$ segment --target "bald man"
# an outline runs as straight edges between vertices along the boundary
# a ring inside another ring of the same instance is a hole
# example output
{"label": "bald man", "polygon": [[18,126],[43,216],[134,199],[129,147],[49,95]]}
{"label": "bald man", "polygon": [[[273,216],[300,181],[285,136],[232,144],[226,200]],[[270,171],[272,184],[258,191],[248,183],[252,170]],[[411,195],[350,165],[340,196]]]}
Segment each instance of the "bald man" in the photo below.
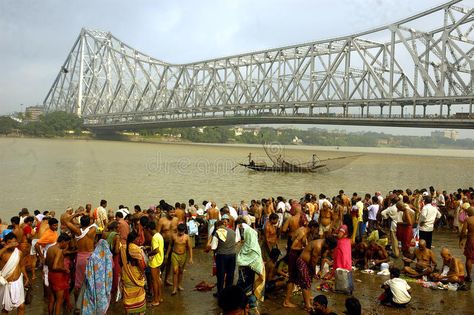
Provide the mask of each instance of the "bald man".
{"label": "bald man", "polygon": [[431,274],[436,268],[436,263],[435,256],[431,249],[427,248],[427,244],[425,240],[421,239],[419,242],[419,247],[415,250],[412,258],[404,257],[403,259],[407,264],[415,263],[414,269],[409,265],[402,270],[409,276],[415,278],[421,277],[425,275],[427,276]]}
{"label": "bald man", "polygon": [[464,283],[464,266],[459,259],[455,258],[450,252],[450,251],[447,247],[443,247],[441,251],[441,256],[443,260],[443,265],[441,269],[441,274],[437,273],[432,274],[432,278],[436,281],[439,281],[443,283]]}

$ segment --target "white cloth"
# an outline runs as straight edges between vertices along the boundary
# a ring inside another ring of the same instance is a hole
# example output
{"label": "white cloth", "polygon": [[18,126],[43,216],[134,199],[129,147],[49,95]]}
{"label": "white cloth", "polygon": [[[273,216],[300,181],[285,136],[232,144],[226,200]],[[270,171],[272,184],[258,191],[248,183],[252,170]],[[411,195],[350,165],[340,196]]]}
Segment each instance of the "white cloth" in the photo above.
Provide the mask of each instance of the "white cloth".
{"label": "white cloth", "polygon": [[30,251],[30,255],[34,256],[35,255],[37,254],[35,247],[35,246],[39,239],[33,239],[32,241],[32,245]]}
{"label": "white cloth", "polygon": [[319,209],[322,209],[323,205],[323,203],[325,203],[326,202],[331,210],[333,207],[332,203],[329,200],[325,199],[319,199],[318,203],[319,207]]}
{"label": "white cloth", "polygon": [[393,295],[393,302],[400,304],[405,304],[410,302],[411,301],[411,297],[408,291],[408,290],[412,289],[411,288],[405,280],[400,278],[392,278],[394,279],[387,280],[384,284],[390,287],[390,289]]}
{"label": "white cloth", "polygon": [[25,296],[23,280],[23,274],[20,274],[20,277],[15,281],[9,282],[5,285],[0,285],[0,298],[2,302],[3,309],[9,312],[17,308],[23,304],[25,300]]}
{"label": "white cloth", "polygon": [[[105,225],[108,219],[107,215],[107,211],[104,207],[100,206],[97,209],[97,219],[98,227],[102,229],[106,228],[105,227]],[[122,208],[121,210],[123,210]]]}
{"label": "white cloth", "polygon": [[235,221],[238,217],[238,214],[235,208],[230,206],[228,206],[229,210],[230,217],[231,215]]}
{"label": "white cloth", "polygon": [[398,217],[398,212],[395,204],[391,206],[381,212],[382,218],[386,219],[390,218],[391,220],[391,228],[390,226],[391,231],[396,231],[397,227]]}
{"label": "white cloth", "polygon": [[441,217],[441,214],[436,207],[435,207],[431,204],[426,204],[422,209],[420,213],[420,217],[419,222],[420,231],[428,232],[432,232],[434,228],[434,226],[435,220]]}
{"label": "white cloth", "polygon": [[[49,271],[48,267],[45,263],[43,266],[44,283],[46,287],[49,287],[48,273]],[[42,248],[43,252],[44,258],[46,258],[47,252],[49,248],[57,244],[55,242],[51,244],[48,244]]]}
{"label": "white cloth", "polygon": [[20,261],[20,252],[16,247],[10,256],[9,259],[2,269],[0,273],[0,285],[4,286],[8,284],[8,281],[5,279],[8,279],[12,274],[18,265]]}
{"label": "white cloth", "polygon": [[448,274],[450,269],[449,266],[445,265],[444,264],[441,275],[442,277],[446,277]]}
{"label": "white cloth", "polygon": [[377,218],[377,214],[379,210],[379,204],[372,204],[367,208],[368,210],[368,219],[371,220],[376,220]]}
{"label": "white cloth", "polygon": [[93,224],[84,229],[81,228],[80,231],[81,231],[81,235],[76,236],[76,241],[78,241],[85,237],[92,227],[95,227],[97,230],[98,226],[95,224]]}

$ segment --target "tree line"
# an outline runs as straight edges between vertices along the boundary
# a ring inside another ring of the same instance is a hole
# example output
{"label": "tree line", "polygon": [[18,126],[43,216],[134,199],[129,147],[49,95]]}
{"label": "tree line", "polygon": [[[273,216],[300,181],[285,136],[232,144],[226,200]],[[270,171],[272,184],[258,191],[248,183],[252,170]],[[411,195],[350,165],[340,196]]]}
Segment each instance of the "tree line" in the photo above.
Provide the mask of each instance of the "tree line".
{"label": "tree line", "polygon": [[75,134],[80,134],[83,129],[83,119],[74,114],[59,111],[44,114],[39,117],[39,120],[33,121],[27,121],[25,120],[21,123],[14,119],[8,116],[0,116],[0,134],[7,135],[17,133],[28,136],[39,137],[62,137],[71,131]]}

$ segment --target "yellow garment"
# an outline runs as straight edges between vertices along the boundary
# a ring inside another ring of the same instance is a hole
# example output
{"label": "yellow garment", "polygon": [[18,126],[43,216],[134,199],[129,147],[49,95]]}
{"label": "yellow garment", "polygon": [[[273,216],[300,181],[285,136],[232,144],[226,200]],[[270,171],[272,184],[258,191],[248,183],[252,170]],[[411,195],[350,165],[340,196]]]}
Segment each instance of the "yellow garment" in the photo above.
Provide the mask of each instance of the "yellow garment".
{"label": "yellow garment", "polygon": [[153,256],[152,257],[149,262],[149,267],[153,268],[157,268],[161,266],[163,262],[164,258],[164,240],[161,234],[160,233],[156,233],[153,237],[151,243],[151,248],[153,251],[157,250],[157,253]]}
{"label": "yellow garment", "polygon": [[261,274],[257,273],[255,273],[254,286],[254,294],[258,301],[264,302],[264,299],[265,280],[266,275],[265,268],[264,264],[262,270]]}
{"label": "yellow garment", "polygon": [[357,217],[352,217],[353,227],[353,232],[351,238],[352,243],[355,243],[355,239],[357,235],[359,220]]}
{"label": "yellow garment", "polygon": [[[144,272],[137,266],[130,264],[127,259],[127,246],[121,246],[121,257],[123,265],[121,274],[123,287],[123,304],[128,313],[143,313],[146,309],[146,293],[144,288],[145,282]],[[128,247],[129,255],[138,261],[138,264],[144,264],[142,250],[135,244],[131,243]]]}
{"label": "yellow garment", "polygon": [[176,267],[177,267],[180,269],[184,269],[187,260],[187,256],[186,252],[182,254],[178,254],[174,252],[173,252],[171,256],[171,260],[173,268]]}
{"label": "yellow garment", "polygon": [[383,246],[384,247],[388,245],[388,240],[387,238],[379,239],[379,235],[378,230],[373,230],[367,239],[368,242],[374,241],[379,245]]}
{"label": "yellow garment", "polygon": [[216,232],[217,235],[219,239],[223,242],[225,242],[227,237],[227,230],[223,228],[219,228]]}

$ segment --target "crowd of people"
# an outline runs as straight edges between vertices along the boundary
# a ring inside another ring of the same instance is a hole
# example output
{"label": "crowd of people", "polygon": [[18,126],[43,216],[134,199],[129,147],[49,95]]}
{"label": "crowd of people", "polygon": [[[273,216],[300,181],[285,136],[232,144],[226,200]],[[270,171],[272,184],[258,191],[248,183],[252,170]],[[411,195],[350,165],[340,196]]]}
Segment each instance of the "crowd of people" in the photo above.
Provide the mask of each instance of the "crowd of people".
{"label": "crowd of people", "polygon": [[[163,286],[171,286],[171,296],[183,291],[183,276],[187,264],[193,264],[193,250],[200,246],[213,257],[208,263],[217,279],[214,295],[225,314],[246,314],[248,310],[256,312],[265,298],[281,289],[284,293],[283,308],[294,308],[294,292],[302,291],[304,309],[313,314],[334,314],[328,306],[328,298],[322,294],[311,298],[313,279],[321,279],[323,288],[351,295],[354,289],[352,271],[358,268],[368,273],[375,271],[391,278],[381,283],[380,303],[387,306],[404,307],[412,300],[410,287],[404,277],[412,277],[436,283],[454,285],[462,290],[470,280],[474,256],[474,188],[460,189],[451,194],[430,188],[417,190],[394,190],[385,195],[381,193],[347,196],[342,190],[331,199],[322,194],[307,193],[300,199],[271,198],[218,206],[214,201],[205,201],[199,206],[193,200],[172,205],[163,200],[143,211],[138,204],[131,208],[122,205],[115,209],[108,209],[106,200],[101,200],[98,207],[87,204],[76,209],[69,207],[57,218],[54,212],[36,210],[32,215],[25,207],[6,224],[0,223],[0,296],[4,313],[16,309],[22,314],[29,299],[28,289],[40,269],[49,314],[61,314],[63,308],[83,314],[105,314],[111,302],[121,302],[128,314],[144,314],[147,307],[158,307],[163,301]],[[453,255],[448,247],[440,245],[441,268],[436,265],[436,253],[432,250],[433,231],[441,227],[458,233],[460,246],[464,249],[465,263]],[[361,314],[361,304],[354,296],[346,300],[347,314]],[[403,269],[397,266],[397,260],[403,264]]]}

